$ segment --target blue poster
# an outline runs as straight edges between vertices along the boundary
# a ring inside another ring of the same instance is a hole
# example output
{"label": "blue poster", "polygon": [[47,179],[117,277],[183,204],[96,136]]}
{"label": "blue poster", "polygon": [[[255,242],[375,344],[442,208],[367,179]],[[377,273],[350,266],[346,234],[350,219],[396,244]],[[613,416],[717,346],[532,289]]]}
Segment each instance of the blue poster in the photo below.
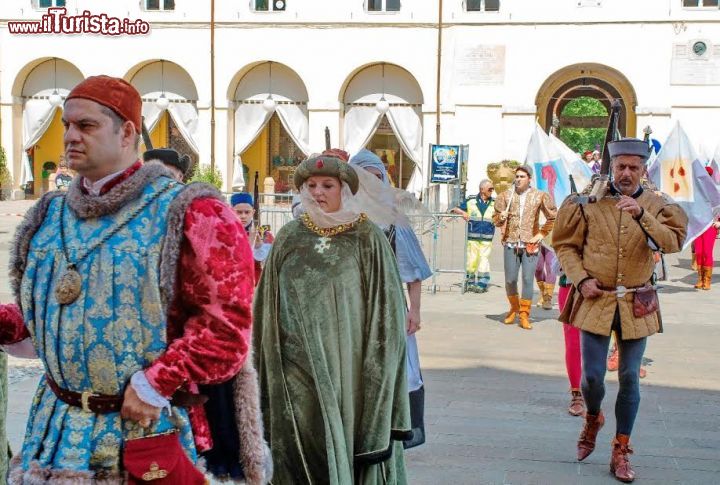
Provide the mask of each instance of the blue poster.
{"label": "blue poster", "polygon": [[439,183],[444,183],[459,179],[459,160],[460,146],[454,145],[431,145],[430,158],[431,156],[431,177],[430,182]]}

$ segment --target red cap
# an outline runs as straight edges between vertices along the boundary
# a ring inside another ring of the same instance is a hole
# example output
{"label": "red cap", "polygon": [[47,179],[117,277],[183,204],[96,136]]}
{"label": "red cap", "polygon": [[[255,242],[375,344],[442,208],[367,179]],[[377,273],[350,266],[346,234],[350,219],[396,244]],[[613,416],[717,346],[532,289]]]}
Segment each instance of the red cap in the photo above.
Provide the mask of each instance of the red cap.
{"label": "red cap", "polygon": [[75,98],[79,98],[91,100],[111,109],[121,118],[132,122],[136,129],[138,134],[142,132],[142,102],[141,97],[137,90],[125,80],[104,75],[89,77],[74,87],[67,97],[65,101]]}
{"label": "red cap", "polygon": [[341,149],[336,148],[332,148],[326,150],[322,152],[322,155],[329,156],[343,160],[344,162],[348,162],[350,157],[348,153]]}
{"label": "red cap", "polygon": [[710,176],[713,176],[714,171],[712,167],[710,166],[706,166],[705,168],[707,172]]}

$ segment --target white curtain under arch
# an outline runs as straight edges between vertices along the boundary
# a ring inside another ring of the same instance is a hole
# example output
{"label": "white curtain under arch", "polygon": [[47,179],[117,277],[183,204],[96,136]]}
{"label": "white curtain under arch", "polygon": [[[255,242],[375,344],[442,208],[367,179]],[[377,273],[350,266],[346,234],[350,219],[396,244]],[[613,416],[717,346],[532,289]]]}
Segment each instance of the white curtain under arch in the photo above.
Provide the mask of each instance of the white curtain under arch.
{"label": "white curtain under arch", "polygon": [[309,142],[309,126],[307,109],[304,104],[283,102],[277,103],[274,109],[268,111],[263,104],[255,103],[244,103],[240,102],[235,112],[235,157],[234,155],[232,186],[234,190],[245,186],[242,159],[242,154],[248,149],[261,133],[276,111],[284,128],[297,146],[306,156],[310,155]]}
{"label": "white curtain under arch", "polygon": [[279,103],[276,107],[276,111],[283,126],[292,139],[295,144],[306,156],[310,155],[309,140],[309,125],[307,107],[303,105],[292,103]]}
{"label": "white curtain under arch", "polygon": [[[145,124],[149,133],[154,129],[165,111],[167,111],[173,120],[181,135],[195,154],[199,154],[199,150],[195,135],[197,131],[199,121],[197,108],[192,103],[186,102],[175,102],[175,100],[171,100],[166,110],[160,108],[155,101],[143,101],[142,113],[145,119]],[[155,97],[159,97],[160,93],[154,93]]]}
{"label": "white curtain under arch", "polygon": [[419,193],[424,186],[424,182],[422,166],[422,126],[419,109],[408,105],[403,106],[391,106],[387,116],[390,124],[406,154],[410,157],[414,164],[414,169],[406,189],[410,192]]}
{"label": "white curtain under arch", "polygon": [[244,179],[243,166],[241,156],[257,138],[260,134],[272,115],[272,111],[267,111],[262,104],[257,104],[243,103],[239,104],[235,112],[235,138],[234,142],[235,152],[233,167],[233,176],[232,189],[240,189],[245,187],[246,182]]}
{"label": "white curtain under arch", "polygon": [[352,156],[366,146],[375,132],[382,116],[375,106],[352,105],[348,107],[344,117],[344,149]]}
{"label": "white curtain under arch", "polygon": [[[386,116],[404,152],[414,162],[414,169],[406,190],[419,193],[424,185],[422,165],[422,126],[419,108],[406,104],[390,106]],[[344,119],[344,149],[352,156],[367,145],[375,132],[382,116],[375,106],[357,105],[350,105],[346,112]]]}
{"label": "white curtain under arch", "polygon": [[[49,127],[55,115],[56,110],[62,110],[62,105],[56,106],[52,105],[47,99],[34,99],[32,98],[25,101],[23,112],[23,143],[22,166],[20,184],[22,185],[34,180],[32,165],[26,152],[37,144]],[[65,89],[57,90],[64,97],[70,92]],[[38,94],[46,96],[50,94],[52,90],[46,90]]]}

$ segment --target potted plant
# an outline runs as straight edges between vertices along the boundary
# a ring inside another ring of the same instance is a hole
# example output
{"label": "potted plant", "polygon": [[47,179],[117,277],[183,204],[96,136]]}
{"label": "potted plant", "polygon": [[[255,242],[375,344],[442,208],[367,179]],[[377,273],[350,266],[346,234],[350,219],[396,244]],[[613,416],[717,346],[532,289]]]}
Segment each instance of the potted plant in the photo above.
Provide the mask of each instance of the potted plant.
{"label": "potted plant", "polygon": [[13,181],[12,177],[9,170],[8,171],[6,154],[3,147],[0,147],[0,200],[9,200],[12,191]]}

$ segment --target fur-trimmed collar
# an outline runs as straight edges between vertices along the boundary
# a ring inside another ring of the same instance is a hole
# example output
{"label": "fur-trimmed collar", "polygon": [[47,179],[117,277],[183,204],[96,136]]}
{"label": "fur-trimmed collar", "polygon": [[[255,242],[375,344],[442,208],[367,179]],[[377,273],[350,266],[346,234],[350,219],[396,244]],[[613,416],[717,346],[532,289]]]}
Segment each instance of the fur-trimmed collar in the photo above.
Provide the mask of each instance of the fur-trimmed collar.
{"label": "fur-trimmed collar", "polygon": [[152,182],[160,176],[173,177],[173,173],[158,160],[147,161],[135,174],[112,188],[105,194],[97,196],[89,195],[83,191],[81,177],[76,177],[71,184],[66,196],[67,204],[75,213],[81,219],[98,217],[114,213],[119,210],[129,202],[138,198],[148,184]]}

